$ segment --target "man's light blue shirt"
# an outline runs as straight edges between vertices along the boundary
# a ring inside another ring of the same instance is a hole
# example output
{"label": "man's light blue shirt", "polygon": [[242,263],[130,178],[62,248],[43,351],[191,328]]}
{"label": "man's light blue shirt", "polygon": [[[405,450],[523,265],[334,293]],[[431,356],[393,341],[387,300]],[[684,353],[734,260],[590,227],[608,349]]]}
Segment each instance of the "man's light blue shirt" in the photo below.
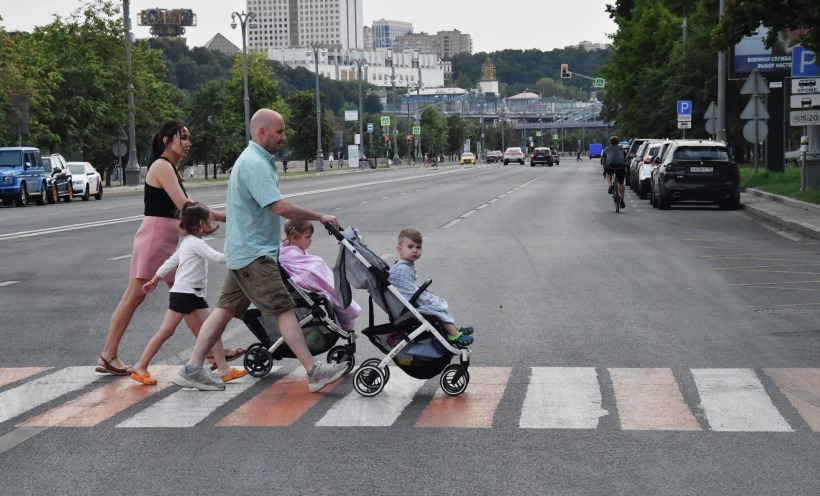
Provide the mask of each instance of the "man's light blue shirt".
{"label": "man's light blue shirt", "polygon": [[237,159],[232,169],[228,185],[227,194],[225,255],[227,268],[237,270],[247,266],[256,259],[263,256],[277,258],[280,245],[281,219],[272,209],[270,205],[284,198],[278,188],[278,172],[275,161],[275,157],[255,142],[250,141],[248,146]]}

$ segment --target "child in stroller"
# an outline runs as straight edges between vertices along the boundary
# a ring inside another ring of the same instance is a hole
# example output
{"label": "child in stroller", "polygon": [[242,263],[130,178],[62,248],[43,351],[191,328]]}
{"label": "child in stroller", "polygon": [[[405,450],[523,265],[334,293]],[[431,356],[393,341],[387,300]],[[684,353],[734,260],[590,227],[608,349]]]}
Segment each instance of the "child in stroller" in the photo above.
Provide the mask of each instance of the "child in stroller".
{"label": "child in stroller", "polygon": [[[355,320],[362,310],[354,300],[346,306],[341,305],[335,294],[331,271],[320,257],[310,255],[306,252],[312,240],[313,228],[311,221],[296,221],[288,220],[284,227],[286,235],[279,252],[279,269],[296,305],[296,313],[311,353],[315,355],[328,351],[327,362],[332,363],[348,361],[348,367],[345,373],[349,373],[355,363]],[[293,354],[278,331],[275,318],[264,318],[256,308],[245,312],[243,320],[260,342],[249,347],[244,362],[246,370],[253,376],[260,377],[270,372],[274,359],[293,358]],[[348,342],[341,346],[334,346],[340,336]]]}
{"label": "child in stroller", "polygon": [[[349,228],[342,233],[332,225],[326,223],[325,228],[341,242],[334,270],[336,292],[343,304],[352,300],[351,287],[368,290],[369,296],[369,326],[361,332],[381,351],[386,354],[383,359],[373,358],[364,361],[354,375],[354,387],[362,396],[375,396],[382,391],[390,376],[388,364],[392,361],[407,374],[418,379],[428,379],[438,375],[441,388],[447,395],[458,395],[463,393],[469,383],[469,349],[449,342],[439,320],[434,316],[422,315],[416,307],[420,296],[433,281],[426,280],[409,299],[405,298],[397,288],[389,282],[390,269],[387,263],[366,246],[356,230]],[[374,321],[374,302],[388,314],[388,323],[376,325]],[[451,363],[454,357],[459,357],[459,363]]]}

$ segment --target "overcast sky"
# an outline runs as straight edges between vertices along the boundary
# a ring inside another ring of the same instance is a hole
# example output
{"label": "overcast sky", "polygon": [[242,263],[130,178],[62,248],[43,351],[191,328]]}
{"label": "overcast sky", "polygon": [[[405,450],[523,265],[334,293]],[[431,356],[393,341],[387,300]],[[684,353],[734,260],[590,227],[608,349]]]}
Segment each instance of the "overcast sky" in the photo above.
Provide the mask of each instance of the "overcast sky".
{"label": "overcast sky", "polygon": [[[441,30],[458,30],[472,36],[474,52],[491,52],[507,49],[538,49],[547,51],[584,41],[596,43],[609,43],[608,35],[616,32],[616,26],[605,11],[606,4],[615,0],[571,0],[567,3],[532,0],[506,0],[499,2],[485,2],[470,0],[363,0],[364,24],[371,25],[374,20],[385,19],[412,23],[414,32],[433,34]],[[133,27],[137,38],[149,37],[148,28],[137,26],[136,16],[139,11],[150,8],[191,8],[197,16],[198,26],[187,28],[186,36],[190,47],[203,45],[219,32],[241,48],[240,28],[231,29],[231,12],[245,10],[245,0],[131,0],[130,7]],[[49,24],[55,14],[66,17],[88,0],[0,0],[0,24],[8,31],[31,31],[33,27]]]}

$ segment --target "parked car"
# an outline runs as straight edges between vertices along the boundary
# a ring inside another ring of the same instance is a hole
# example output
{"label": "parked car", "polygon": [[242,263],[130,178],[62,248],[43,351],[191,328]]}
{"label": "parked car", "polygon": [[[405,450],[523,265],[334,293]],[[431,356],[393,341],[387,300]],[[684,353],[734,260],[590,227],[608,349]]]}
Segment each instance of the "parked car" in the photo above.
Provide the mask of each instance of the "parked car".
{"label": "parked car", "polygon": [[634,160],[637,164],[636,170],[633,176],[633,189],[638,195],[640,199],[647,199],[651,188],[652,172],[654,166],[653,161],[653,156],[655,156],[660,152],[663,142],[658,140],[647,140],[640,148]]}
{"label": "parked car", "polygon": [[100,174],[96,170],[89,162],[68,162],[68,166],[72,176],[73,190],[75,195],[80,195],[83,201],[88,201],[92,193],[96,200],[101,200],[103,193],[103,186]]}
{"label": "parked car", "polygon": [[656,181],[655,177],[658,171],[660,165],[666,157],[667,153],[671,147],[672,141],[666,140],[662,142],[661,147],[657,155],[652,155],[652,167],[650,185],[650,202],[654,209],[658,207],[655,186]]}
{"label": "parked car", "polygon": [[659,209],[669,209],[673,203],[688,201],[709,201],[717,203],[720,209],[737,209],[740,205],[740,176],[737,164],[731,159],[728,148],[723,142],[704,140],[677,140],[672,142],[664,158],[653,177],[656,201]]}
{"label": "parked car", "polygon": [[48,203],[52,204],[56,203],[61,199],[67,203],[72,201],[73,195],[72,177],[64,157],[60,154],[53,154],[42,157],[44,172],[49,176],[47,198]]}
{"label": "parked car", "polygon": [[530,156],[530,164],[533,168],[535,165],[542,164],[549,166],[553,166],[553,159],[551,150],[547,147],[535,147]]}
{"label": "parked car", "polygon": [[525,156],[521,149],[517,147],[511,147],[506,149],[503,155],[503,161],[504,165],[508,165],[510,161],[519,163],[524,166]]}
{"label": "parked car", "polygon": [[15,205],[21,207],[27,206],[32,197],[38,205],[43,205],[47,202],[48,186],[48,178],[44,171],[39,149],[34,147],[8,147],[0,149],[0,198],[5,206]]}
{"label": "parked car", "polygon": [[[627,142],[624,148],[627,167],[629,171],[629,167],[637,152],[639,148],[643,143],[647,141],[647,138],[633,138]],[[631,176],[627,174],[626,184],[629,186],[631,185]]]}
{"label": "parked car", "polygon": [[476,158],[474,154],[470,152],[465,152],[461,154],[460,163],[460,165],[470,164],[474,165],[476,162]]}
{"label": "parked car", "polygon": [[486,162],[487,163],[496,163],[500,161],[501,159],[502,153],[499,151],[488,151],[485,156]]}
{"label": "parked car", "polygon": [[560,155],[558,151],[555,147],[549,147],[551,151],[554,164],[558,165],[560,162]]}

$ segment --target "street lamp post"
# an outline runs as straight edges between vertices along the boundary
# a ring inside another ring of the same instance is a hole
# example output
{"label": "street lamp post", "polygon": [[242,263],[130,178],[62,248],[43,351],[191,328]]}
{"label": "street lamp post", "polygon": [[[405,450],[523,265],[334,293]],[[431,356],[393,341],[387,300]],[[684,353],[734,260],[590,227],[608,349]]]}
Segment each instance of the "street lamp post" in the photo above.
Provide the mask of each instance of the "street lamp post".
{"label": "street lamp post", "polygon": [[324,53],[326,46],[324,42],[317,43],[309,41],[307,55],[313,54],[315,65],[315,82],[316,104],[317,143],[316,166],[316,172],[323,172],[323,156],[321,136],[321,117],[318,67],[320,50]]}
{"label": "street lamp post", "polygon": [[393,48],[387,48],[387,58],[390,62],[391,68],[391,87],[393,94],[393,129],[392,134],[393,140],[393,164],[398,163],[398,154],[397,150],[398,140],[398,134],[396,122],[397,113],[396,108],[395,79],[396,79],[394,59],[393,58]]}
{"label": "street lamp post", "polygon": [[124,176],[125,185],[130,186],[136,186],[140,184],[140,168],[136,153],[136,149],[134,101],[134,90],[132,73],[131,40],[132,36],[130,14],[130,0],[124,0],[123,7],[125,34],[125,40],[126,58],[128,69],[128,78],[127,95],[129,127],[129,143],[128,160]]}
{"label": "street lamp post", "polygon": [[362,90],[363,72],[362,67],[367,65],[367,60],[364,58],[354,59],[353,62],[358,68],[358,85],[359,127],[359,161],[363,156],[363,134],[364,130],[363,123],[364,116],[363,115]]}
{"label": "street lamp post", "polygon": [[253,22],[256,18],[256,14],[253,12],[244,13],[244,9],[241,13],[233,12],[231,16],[232,20],[231,26],[233,30],[237,27],[236,20],[238,18],[241,26],[242,36],[243,75],[244,93],[244,111],[245,119],[246,141],[250,141],[250,135],[249,122],[250,118],[248,74],[246,38],[247,40],[246,31],[247,27],[255,28],[256,24]]}

